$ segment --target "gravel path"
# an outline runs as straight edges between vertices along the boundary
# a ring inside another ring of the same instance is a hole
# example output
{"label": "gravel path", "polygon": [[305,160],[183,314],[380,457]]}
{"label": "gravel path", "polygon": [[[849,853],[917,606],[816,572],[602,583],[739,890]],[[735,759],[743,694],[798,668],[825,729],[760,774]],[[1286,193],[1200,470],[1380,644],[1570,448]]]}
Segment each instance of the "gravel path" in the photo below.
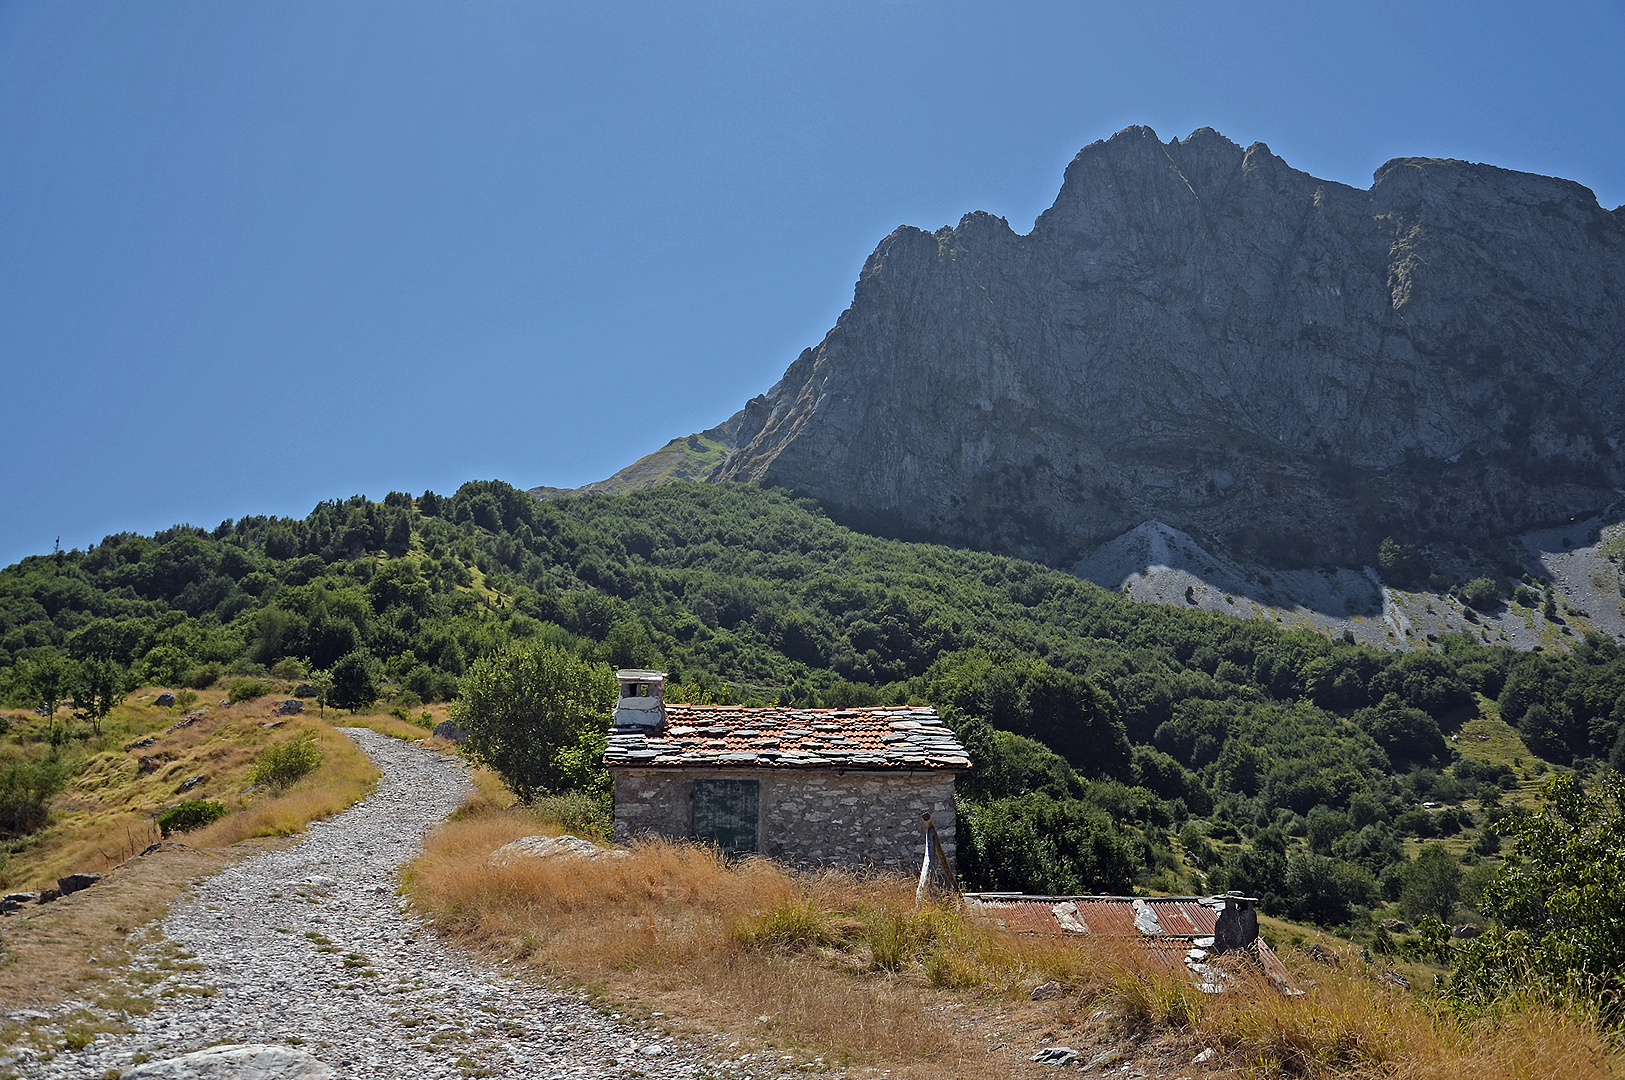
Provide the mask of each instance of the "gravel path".
{"label": "gravel path", "polygon": [[[440,945],[422,921],[403,913],[395,891],[398,867],[419,852],[422,835],[464,799],[472,786],[457,763],[365,729],[346,729],[384,773],[375,794],[342,814],[312,826],[306,838],[291,849],[259,855],[206,881],[162,925],[169,943],[144,951],[136,966],[165,975],[148,990],[158,1005],[150,1015],[129,1019],[134,1034],[100,1038],[94,1045],[47,1062],[20,1063],[24,1077],[102,1077],[131,1068],[138,1053],[158,1062],[217,1043],[301,1045],[344,1078],[426,1078],[483,1075],[523,1078],[602,1076],[634,1071],[656,1077],[691,1077],[701,1065],[693,1050],[617,1023],[575,997],[503,977]],[[176,945],[195,955],[184,970],[163,970]]]}

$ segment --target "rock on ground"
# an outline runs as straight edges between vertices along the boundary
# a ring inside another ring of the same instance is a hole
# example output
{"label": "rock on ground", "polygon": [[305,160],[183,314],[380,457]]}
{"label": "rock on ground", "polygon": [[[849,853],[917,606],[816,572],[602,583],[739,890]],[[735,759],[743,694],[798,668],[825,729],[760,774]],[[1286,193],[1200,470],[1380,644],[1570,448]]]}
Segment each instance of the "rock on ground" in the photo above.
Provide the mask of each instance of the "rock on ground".
{"label": "rock on ground", "polygon": [[245,1045],[214,1047],[167,1060],[143,1064],[123,1074],[123,1080],[333,1080],[334,1070],[302,1050],[270,1045]]}

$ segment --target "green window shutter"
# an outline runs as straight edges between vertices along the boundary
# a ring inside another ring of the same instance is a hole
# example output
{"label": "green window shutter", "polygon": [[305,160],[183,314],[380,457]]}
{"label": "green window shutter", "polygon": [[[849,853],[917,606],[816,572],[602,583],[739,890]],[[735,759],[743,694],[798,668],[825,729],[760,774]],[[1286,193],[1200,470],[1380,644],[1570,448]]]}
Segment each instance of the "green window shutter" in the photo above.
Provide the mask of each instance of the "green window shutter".
{"label": "green window shutter", "polygon": [[758,851],[759,782],[755,780],[698,779],[694,782],[693,829],[695,839],[716,844],[725,854],[732,855]]}

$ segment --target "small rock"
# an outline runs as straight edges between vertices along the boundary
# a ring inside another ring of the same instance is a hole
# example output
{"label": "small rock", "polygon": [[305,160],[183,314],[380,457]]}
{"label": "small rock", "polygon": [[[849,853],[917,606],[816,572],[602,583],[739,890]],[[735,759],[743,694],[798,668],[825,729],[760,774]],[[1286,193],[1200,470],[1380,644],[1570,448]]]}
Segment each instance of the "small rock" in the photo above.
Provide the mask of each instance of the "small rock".
{"label": "small rock", "polygon": [[1411,985],[1409,980],[1395,971],[1386,971],[1376,980],[1382,984],[1406,990],[1410,989]]}
{"label": "small rock", "polygon": [[215,1046],[164,1061],[145,1063],[123,1073],[124,1080],[332,1080],[335,1071],[307,1052],[294,1048],[269,1045]]}
{"label": "small rock", "polygon": [[25,903],[36,902],[38,899],[38,894],[34,892],[15,892],[4,895],[4,900],[19,903]]}
{"label": "small rock", "polygon": [[143,755],[138,758],[138,773],[145,774],[156,771],[159,767],[161,763],[157,757],[148,755]]}
{"label": "small rock", "polygon": [[99,881],[101,875],[97,873],[76,873],[58,879],[58,888],[61,896],[65,896],[88,888]]}
{"label": "small rock", "polygon": [[1065,991],[1060,982],[1048,981],[1037,986],[1033,989],[1030,995],[1031,1000],[1037,1001],[1052,1000],[1063,996]]}
{"label": "small rock", "polygon": [[166,690],[158,695],[154,700],[154,705],[160,707],[174,707],[176,700],[175,693]]}
{"label": "small rock", "polygon": [[1380,924],[1384,929],[1391,933],[1398,934],[1404,934],[1412,932],[1412,925],[1400,919],[1387,918],[1382,920]]}
{"label": "small rock", "polygon": [[176,790],[177,794],[185,793],[194,789],[208,780],[207,774],[198,774],[183,782]]}
{"label": "small rock", "polygon": [[1081,1071],[1088,1071],[1098,1068],[1104,1069],[1123,1060],[1124,1056],[1123,1051],[1116,1049],[1111,1049],[1098,1054],[1087,1063],[1081,1067]]}
{"label": "small rock", "polygon": [[1053,1046],[1042,1049],[1032,1056],[1031,1060],[1036,1063],[1049,1065],[1059,1068],[1063,1068],[1069,1065],[1080,1056],[1078,1052],[1069,1047],[1061,1046]]}
{"label": "small rock", "polygon": [[128,745],[125,749],[130,751],[147,748],[155,744],[158,740],[154,735],[149,737],[136,741]]}
{"label": "small rock", "polygon": [[62,895],[60,889],[54,888],[48,888],[41,891],[39,895],[38,903],[42,905],[55,901]]}
{"label": "small rock", "polygon": [[301,683],[294,688],[293,696],[297,698],[314,698],[318,696],[316,688],[308,684]]}
{"label": "small rock", "polygon": [[1312,959],[1324,965],[1335,965],[1337,961],[1336,955],[1318,942],[1314,942],[1304,948],[1304,953]]}
{"label": "small rock", "polygon": [[625,850],[604,848],[587,840],[567,834],[555,837],[539,836],[524,837],[496,849],[488,858],[488,864],[495,866],[506,866],[522,859],[544,859],[558,857],[596,859],[606,857],[627,857],[631,854]]}
{"label": "small rock", "polygon": [[666,1048],[658,1044],[650,1044],[641,1048],[639,1052],[642,1056],[649,1057],[657,1057],[665,1055],[667,1052]]}
{"label": "small rock", "polygon": [[1464,924],[1453,927],[1452,932],[1452,937],[1460,939],[1468,939],[1480,936],[1483,932],[1483,928],[1472,924]]}
{"label": "small rock", "polygon": [[0,914],[11,914],[17,910],[22,906],[19,902],[6,899],[0,899]]}
{"label": "small rock", "polygon": [[290,698],[279,703],[276,708],[276,715],[290,715],[301,714],[304,710],[304,706],[303,702],[296,698]]}
{"label": "small rock", "polygon": [[448,719],[441,722],[434,727],[432,733],[436,737],[442,738],[459,745],[467,739],[467,734],[452,721]]}
{"label": "small rock", "polygon": [[1193,1059],[1192,1064],[1199,1065],[1208,1065],[1216,1061],[1218,1057],[1217,1051],[1212,1048],[1207,1048],[1202,1051]]}

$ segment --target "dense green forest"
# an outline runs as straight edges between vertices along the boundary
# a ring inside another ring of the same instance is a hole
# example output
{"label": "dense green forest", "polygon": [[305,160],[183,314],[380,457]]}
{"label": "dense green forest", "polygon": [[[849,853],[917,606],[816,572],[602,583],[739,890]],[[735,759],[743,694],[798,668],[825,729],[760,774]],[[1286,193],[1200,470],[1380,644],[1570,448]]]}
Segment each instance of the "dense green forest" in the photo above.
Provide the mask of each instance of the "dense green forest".
{"label": "dense green forest", "polygon": [[540,638],[617,666],[664,666],[684,691],[723,701],[836,705],[914,701],[938,704],[970,745],[979,765],[963,784],[962,862],[972,883],[1049,892],[1232,885],[1261,893],[1271,911],[1342,924],[1381,900],[1416,894],[1420,870],[1402,852],[1405,837],[1472,836],[1474,859],[1495,854],[1502,790],[1516,785],[1510,767],[1461,760],[1449,737],[1488,698],[1540,756],[1582,772],[1625,755],[1625,660],[1613,641],[1591,638],[1571,654],[1522,654],[1448,638],[1439,652],[1387,653],[1244,619],[1135,603],[1062,572],[1006,557],[864,536],[831,523],[814,504],[746,486],[673,484],[647,492],[541,501],[500,482],[472,482],[451,496],[398,494],[323,503],[303,520],[259,517],[145,535],[115,534],[90,549],[29,558],[0,572],[0,694],[15,707],[84,699],[93,718],[96,685],[208,686],[233,675],[335,673],[405,704],[452,697],[469,663],[512,638]]}

